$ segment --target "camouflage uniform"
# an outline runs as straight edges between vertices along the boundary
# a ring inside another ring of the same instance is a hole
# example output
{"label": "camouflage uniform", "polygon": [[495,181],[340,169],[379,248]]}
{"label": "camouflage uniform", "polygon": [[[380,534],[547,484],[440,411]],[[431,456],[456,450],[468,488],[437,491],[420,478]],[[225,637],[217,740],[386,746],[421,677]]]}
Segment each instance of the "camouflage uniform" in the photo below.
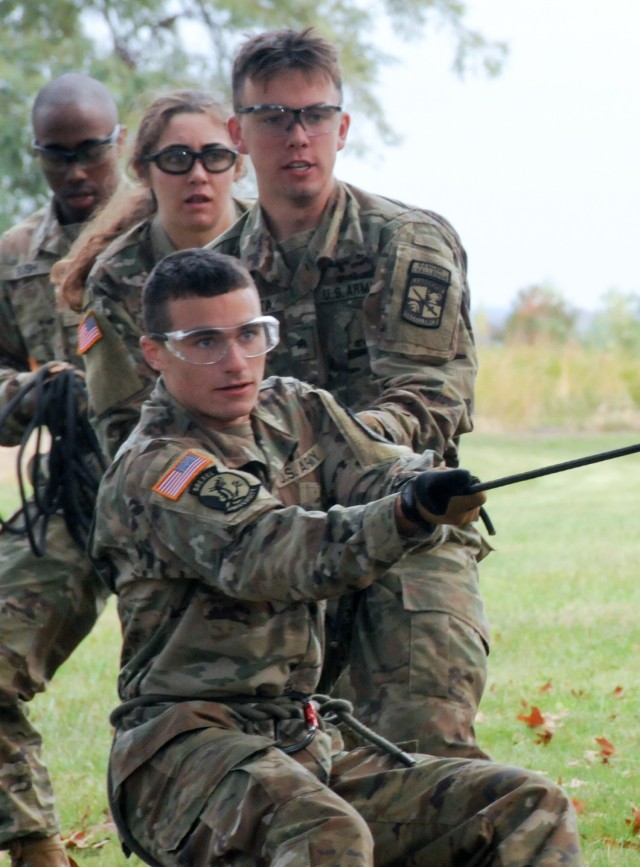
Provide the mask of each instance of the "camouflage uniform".
{"label": "camouflage uniform", "polygon": [[[41,736],[29,723],[24,704],[44,689],[53,674],[90,631],[104,605],[107,592],[86,555],[74,544],[61,517],[55,515],[48,526],[45,557],[39,558],[32,551],[27,537],[3,532],[0,538],[0,848],[5,848],[13,839],[28,836],[52,837],[59,829],[50,779],[41,754]],[[59,225],[52,203],[0,238],[0,405],[3,409],[39,367],[55,360],[76,363],[76,335],[79,316],[69,310],[57,311],[54,293],[48,278],[53,264],[66,254],[80,227]],[[0,431],[1,446],[18,445],[32,414],[24,407],[10,416]]]}
{"label": "camouflage uniform", "polygon": [[[443,218],[339,183],[317,229],[276,244],[257,205],[210,246],[240,258],[251,271],[261,296],[263,312],[279,317],[282,341],[266,361],[269,374],[291,375],[327,389],[348,406],[362,412],[368,424],[393,441],[410,445],[415,452],[433,448],[451,467],[458,465],[458,437],[471,430],[476,357],[470,317],[465,253],[454,230]],[[417,741],[419,750],[437,755],[484,757],[475,740],[473,721],[485,686],[489,632],[478,584],[477,562],[489,548],[475,528],[456,530],[448,542],[426,559],[424,576],[405,575],[402,562],[356,599],[343,601],[335,614],[332,635],[338,634],[347,647],[351,683],[345,693],[355,701],[358,715],[388,738]],[[327,667],[340,670],[340,651],[335,658],[330,645]],[[344,675],[335,692],[345,690]]]}
{"label": "camouflage uniform", "polygon": [[404,538],[397,531],[394,513],[397,490],[410,475],[429,466],[432,458],[374,439],[326,393],[291,379],[266,381],[250,421],[222,433],[201,428],[167,393],[160,381],[139,423],[101,484],[90,551],[117,593],[124,638],[116,729],[110,761],[110,794],[121,832],[155,864],[320,865],[419,865],[492,864],[506,866],[580,864],[577,827],[570,800],[557,785],[525,770],[474,760],[417,756],[415,767],[405,767],[371,747],[344,753],[337,728],[313,718],[306,700],[317,684],[322,658],[324,599],[373,584],[390,564],[445,541],[449,527]]}
{"label": "camouflage uniform", "polygon": [[[96,326],[95,341],[87,344],[82,353],[86,372],[94,427],[105,454],[112,457],[137,421],[141,404],[150,392],[156,377],[143,361],[138,341],[142,333],[141,314],[141,288],[154,265],[176,249],[156,216],[133,227],[112,242],[98,257],[87,280],[84,309]],[[249,207],[247,202],[235,198],[235,210],[238,217]]]}

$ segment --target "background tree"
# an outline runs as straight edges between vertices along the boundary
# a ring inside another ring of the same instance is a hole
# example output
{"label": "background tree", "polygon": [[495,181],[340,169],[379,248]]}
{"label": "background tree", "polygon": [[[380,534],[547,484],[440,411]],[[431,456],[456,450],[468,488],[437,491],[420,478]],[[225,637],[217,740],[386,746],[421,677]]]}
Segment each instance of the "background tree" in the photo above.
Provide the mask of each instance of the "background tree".
{"label": "background tree", "polygon": [[640,353],[640,295],[633,292],[626,292],[612,287],[604,295],[599,306],[593,314],[585,339],[586,344],[594,349],[619,351],[624,355],[629,356],[635,361]]}
{"label": "background tree", "polygon": [[[384,17],[396,34],[408,40],[419,38],[429,26],[444,26],[449,30],[453,46],[452,67],[457,74],[479,69],[490,76],[498,72],[506,50],[504,43],[494,42],[467,26],[465,6],[458,0],[386,0],[365,4],[352,0],[275,0],[271,3],[258,3],[253,0],[55,0],[0,0],[0,109],[3,121],[0,131],[0,224],[1,232],[46,200],[46,189],[31,155],[30,107],[37,90],[51,78],[68,71],[83,71],[106,82],[121,106],[125,121],[132,129],[155,91],[190,85],[216,92],[227,99],[231,59],[240,41],[255,31],[286,26],[301,27],[313,25],[340,48],[347,86],[346,101],[352,111],[374,126],[377,140],[388,144],[395,140],[375,96],[375,86],[382,67],[394,60],[374,44],[376,24]],[[367,140],[366,131],[355,146]]]}
{"label": "background tree", "polygon": [[537,284],[520,290],[513,301],[510,312],[505,322],[502,334],[504,342],[531,345],[541,342],[559,344],[564,343],[574,335],[578,314],[577,309],[568,304],[557,289],[548,284]]}

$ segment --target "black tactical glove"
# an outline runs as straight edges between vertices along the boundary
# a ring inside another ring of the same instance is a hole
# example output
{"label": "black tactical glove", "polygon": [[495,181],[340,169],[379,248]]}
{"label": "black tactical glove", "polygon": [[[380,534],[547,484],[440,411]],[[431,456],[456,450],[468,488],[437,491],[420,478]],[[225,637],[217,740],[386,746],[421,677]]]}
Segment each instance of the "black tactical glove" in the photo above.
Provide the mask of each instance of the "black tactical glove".
{"label": "black tactical glove", "polygon": [[486,496],[483,492],[472,494],[467,493],[468,489],[476,480],[467,470],[443,468],[425,471],[409,480],[401,490],[401,509],[407,519],[427,529],[432,529],[435,524],[452,524],[462,526],[477,519],[481,507],[486,500]]}

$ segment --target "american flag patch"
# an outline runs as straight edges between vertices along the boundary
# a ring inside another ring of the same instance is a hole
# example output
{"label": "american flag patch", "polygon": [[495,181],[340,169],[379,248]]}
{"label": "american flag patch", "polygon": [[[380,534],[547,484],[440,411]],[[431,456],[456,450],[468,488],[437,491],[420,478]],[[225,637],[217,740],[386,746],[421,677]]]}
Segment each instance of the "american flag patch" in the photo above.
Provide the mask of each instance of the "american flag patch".
{"label": "american flag patch", "polygon": [[78,354],[82,355],[92,346],[104,336],[98,324],[95,314],[90,311],[83,318],[78,327]]}
{"label": "american flag patch", "polygon": [[171,467],[153,487],[154,491],[172,500],[177,500],[195,476],[214,463],[212,459],[193,450],[189,450]]}

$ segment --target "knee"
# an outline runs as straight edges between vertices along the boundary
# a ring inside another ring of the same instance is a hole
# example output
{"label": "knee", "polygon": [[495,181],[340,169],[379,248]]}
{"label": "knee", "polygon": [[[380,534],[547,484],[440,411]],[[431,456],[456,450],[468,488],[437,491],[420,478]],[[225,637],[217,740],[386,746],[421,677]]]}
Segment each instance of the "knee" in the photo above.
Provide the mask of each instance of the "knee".
{"label": "knee", "polygon": [[372,864],[374,843],[372,833],[366,821],[349,803],[327,788],[293,800],[279,807],[274,815],[267,834],[263,851],[270,854],[275,862],[280,863],[279,859],[300,852],[301,848],[309,855],[310,863],[326,863],[328,858],[333,864]]}

